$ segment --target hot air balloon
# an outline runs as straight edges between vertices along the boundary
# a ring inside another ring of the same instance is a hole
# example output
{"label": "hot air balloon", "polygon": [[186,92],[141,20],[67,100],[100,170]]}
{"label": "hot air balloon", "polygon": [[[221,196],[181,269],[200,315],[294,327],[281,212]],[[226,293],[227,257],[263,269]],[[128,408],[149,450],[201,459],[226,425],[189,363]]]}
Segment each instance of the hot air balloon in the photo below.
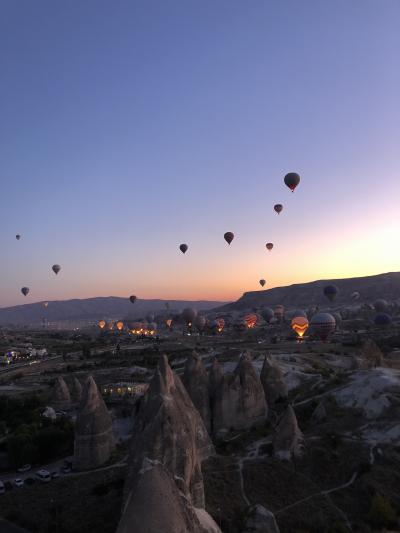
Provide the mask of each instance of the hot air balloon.
{"label": "hot air balloon", "polygon": [[27,296],[28,292],[29,294],[30,289],[28,287],[24,287],[22,288],[21,289],[21,293],[25,296]]}
{"label": "hot air balloon", "polygon": [[384,327],[390,325],[392,321],[392,319],[390,315],[386,313],[380,313],[375,316],[374,323],[377,326]]}
{"label": "hot air balloon", "polygon": [[284,182],[293,193],[295,189],[298,185],[300,181],[300,175],[296,173],[292,172],[287,174],[286,174],[284,178]]}
{"label": "hot air balloon", "polygon": [[329,313],[325,313],[321,312],[323,313],[318,313],[313,316],[311,320],[311,324],[313,331],[321,340],[326,340],[330,334],[335,330],[336,326],[336,322],[334,317]]}
{"label": "hot air balloon", "polygon": [[137,299],[138,298],[134,295],[131,295],[129,298],[130,301],[133,305]]}
{"label": "hot air balloon", "polygon": [[266,243],[266,247],[268,251],[271,251],[272,250],[274,245],[272,244],[274,243]]}
{"label": "hot air balloon", "polygon": [[104,320],[99,320],[98,325],[100,329],[104,329],[104,328],[106,325],[106,321]]}
{"label": "hot air balloon", "polygon": [[231,232],[227,232],[224,234],[224,238],[228,244],[229,245],[230,245],[234,238],[234,234]]}
{"label": "hot air balloon", "polygon": [[170,328],[171,328],[172,322],[173,322],[171,318],[167,318],[165,322],[167,327]]}
{"label": "hot air balloon", "polygon": [[270,321],[274,316],[274,311],[271,309],[267,307],[268,308],[263,308],[261,311],[261,316],[268,324]]}
{"label": "hot air balloon", "polygon": [[22,235],[17,234],[16,236],[16,240],[20,240],[21,236]]}
{"label": "hot air balloon", "polygon": [[185,254],[188,249],[188,245],[186,244],[180,244],[179,248],[182,253]]}
{"label": "hot air balloon", "polygon": [[49,303],[50,302],[43,302],[43,305],[46,309],[48,307]]}
{"label": "hot air balloon", "polygon": [[274,317],[279,320],[282,320],[284,315],[284,311],[285,309],[283,305],[276,305],[274,309]]}
{"label": "hot air balloon", "polygon": [[253,313],[250,313],[244,317],[244,320],[248,329],[252,329],[256,326],[258,317],[257,318],[257,314]]}
{"label": "hot air balloon", "polygon": [[197,311],[195,309],[191,308],[185,308],[182,312],[182,317],[185,323],[189,326],[191,326],[195,319],[197,315]]}
{"label": "hot air balloon", "polygon": [[118,321],[116,324],[117,329],[120,331],[123,329],[124,325],[125,324],[121,321]]}
{"label": "hot air balloon", "polygon": [[351,295],[351,299],[354,301],[358,300],[360,297],[360,293],[358,291],[354,291]]}
{"label": "hot air balloon", "polygon": [[204,316],[200,315],[198,315],[195,320],[195,324],[198,330],[202,332],[205,327],[206,323],[206,319]]}
{"label": "hot air balloon", "polygon": [[265,279],[261,279],[260,278],[259,283],[261,286],[262,287],[264,287],[266,283],[266,280]]}
{"label": "hot air balloon", "polygon": [[300,338],[302,338],[306,332],[309,326],[309,322],[308,319],[302,316],[297,316],[299,317],[294,317],[291,322],[291,327],[296,333]]}
{"label": "hot air balloon", "polygon": [[281,204],[275,204],[274,206],[274,210],[277,212],[278,216],[283,209],[283,205]]}
{"label": "hot air balloon", "polygon": [[374,303],[374,308],[377,313],[383,313],[388,307],[388,303],[385,299],[381,298],[379,299],[377,299]]}
{"label": "hot air balloon", "polygon": [[52,266],[52,268],[53,272],[57,275],[61,269],[60,265],[56,264]]}
{"label": "hot air balloon", "polygon": [[334,301],[339,291],[339,289],[334,285],[328,285],[324,287],[323,292],[326,297],[332,302]]}
{"label": "hot air balloon", "polygon": [[217,330],[219,333],[222,332],[225,326],[225,320],[222,318],[217,318],[215,321],[215,325]]}

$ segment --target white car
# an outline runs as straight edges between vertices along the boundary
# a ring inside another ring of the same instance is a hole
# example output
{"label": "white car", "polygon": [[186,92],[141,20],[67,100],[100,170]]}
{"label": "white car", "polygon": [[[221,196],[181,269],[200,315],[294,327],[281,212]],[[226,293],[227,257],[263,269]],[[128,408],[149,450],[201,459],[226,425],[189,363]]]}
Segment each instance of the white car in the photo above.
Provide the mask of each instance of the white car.
{"label": "white car", "polygon": [[24,486],[24,480],[20,478],[16,478],[15,480],[14,478],[14,485],[19,488]]}
{"label": "white car", "polygon": [[36,472],[36,478],[42,482],[50,482],[51,480],[51,475],[49,471],[45,469],[42,469]]}
{"label": "white car", "polygon": [[21,473],[29,471],[32,468],[30,464],[27,464],[17,469],[17,472]]}

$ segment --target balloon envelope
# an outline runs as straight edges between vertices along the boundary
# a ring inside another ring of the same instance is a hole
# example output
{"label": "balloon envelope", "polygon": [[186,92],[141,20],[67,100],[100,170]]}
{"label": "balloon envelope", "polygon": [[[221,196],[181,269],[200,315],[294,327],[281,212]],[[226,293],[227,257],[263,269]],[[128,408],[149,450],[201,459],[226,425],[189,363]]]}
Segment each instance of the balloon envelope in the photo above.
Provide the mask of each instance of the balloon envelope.
{"label": "balloon envelope", "polygon": [[134,295],[131,295],[129,298],[129,299],[132,304],[136,302],[135,301],[137,300],[137,297]]}
{"label": "balloon envelope", "polygon": [[270,321],[274,316],[274,311],[270,308],[266,307],[268,308],[263,308],[261,311],[261,316],[268,324]]}
{"label": "balloon envelope", "polygon": [[191,325],[194,321],[197,315],[197,311],[195,309],[191,308],[185,308],[182,312],[182,317],[185,323],[189,325]]}
{"label": "balloon envelope", "polygon": [[309,322],[308,319],[303,316],[297,316],[299,317],[294,317],[291,322],[291,326],[292,328],[300,338],[305,334],[309,326]]}
{"label": "balloon envelope", "polygon": [[24,287],[20,289],[22,290],[21,291],[24,296],[27,296],[28,292],[29,294],[30,289],[28,287]]}
{"label": "balloon envelope", "polygon": [[334,285],[328,285],[324,287],[323,291],[324,295],[328,298],[328,300],[332,302],[336,297],[339,291],[337,287]]}
{"label": "balloon envelope", "polygon": [[281,204],[276,204],[274,205],[274,209],[279,215],[280,213],[283,209],[283,205]]}
{"label": "balloon envelope", "polygon": [[383,327],[391,324],[392,320],[391,316],[386,313],[380,313],[378,314],[377,314],[374,320],[375,325]]}
{"label": "balloon envelope", "polygon": [[310,323],[314,331],[318,337],[322,340],[326,340],[330,334],[335,330],[336,326],[336,322],[334,317],[329,313],[316,313],[312,318]]}
{"label": "balloon envelope", "polygon": [[21,236],[22,235],[17,234],[16,237],[17,240],[20,240]]}
{"label": "balloon envelope", "polygon": [[107,325],[106,324],[105,320],[99,320],[98,325],[100,328],[101,329],[105,329],[103,328]]}
{"label": "balloon envelope", "polygon": [[57,275],[58,273],[61,269],[60,265],[56,264],[52,266],[52,268],[53,272]]}
{"label": "balloon envelope", "polygon": [[123,329],[124,325],[125,324],[121,321],[118,321],[116,324],[117,329],[120,331]]}
{"label": "balloon envelope", "polygon": [[180,244],[179,248],[182,253],[185,254],[188,249],[188,245],[183,243],[184,244]]}
{"label": "balloon envelope", "polygon": [[263,288],[265,286],[266,282],[266,280],[265,279],[261,279],[260,278],[259,283]]}
{"label": "balloon envelope", "polygon": [[231,232],[227,232],[224,234],[224,238],[229,245],[230,245],[234,238],[234,234]]}
{"label": "balloon envelope", "polygon": [[272,250],[274,245],[272,244],[274,243],[266,243],[266,248],[270,251]]}
{"label": "balloon envelope", "polygon": [[293,192],[300,182],[300,175],[296,173],[292,172],[287,174],[286,174],[284,178],[284,182],[291,191]]}

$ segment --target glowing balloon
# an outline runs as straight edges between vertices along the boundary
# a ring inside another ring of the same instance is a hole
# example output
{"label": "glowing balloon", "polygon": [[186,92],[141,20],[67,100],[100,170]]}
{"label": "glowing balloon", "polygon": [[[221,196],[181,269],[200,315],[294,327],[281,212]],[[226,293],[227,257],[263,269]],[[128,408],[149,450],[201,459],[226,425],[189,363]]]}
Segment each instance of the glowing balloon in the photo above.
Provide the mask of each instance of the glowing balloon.
{"label": "glowing balloon", "polygon": [[215,324],[218,332],[222,332],[225,326],[225,320],[222,318],[218,318],[215,320]]}
{"label": "glowing balloon", "polygon": [[191,308],[185,308],[182,312],[182,317],[185,323],[190,326],[194,321],[197,315],[197,311],[195,309]]}
{"label": "glowing balloon", "polygon": [[291,191],[294,192],[294,191],[300,182],[300,175],[296,173],[292,172],[287,174],[286,174],[284,178],[284,182]]}
{"label": "glowing balloon", "polygon": [[57,264],[53,265],[52,268],[53,272],[57,275],[61,269],[61,266]]}
{"label": "glowing balloon", "polygon": [[24,287],[20,289],[22,290],[21,291],[24,296],[27,296],[28,292],[29,294],[30,289],[28,287]]}
{"label": "glowing balloon", "polygon": [[124,325],[125,324],[121,321],[118,321],[116,324],[117,329],[120,331],[123,329]]}
{"label": "glowing balloon", "polygon": [[165,322],[167,326],[169,328],[170,328],[172,324],[173,321],[170,317],[168,320],[167,318]]}
{"label": "glowing balloon", "polygon": [[328,285],[324,287],[323,291],[324,295],[328,298],[329,301],[333,302],[335,299],[339,291],[339,289],[334,285]]}
{"label": "glowing balloon", "polygon": [[47,308],[49,304],[49,302],[44,302],[43,305],[46,309]]}
{"label": "glowing balloon", "polygon": [[100,329],[104,329],[104,328],[106,325],[106,321],[104,320],[99,320],[98,325]]}
{"label": "glowing balloon", "polygon": [[265,279],[261,279],[260,278],[259,283],[261,286],[262,287],[264,287],[266,283],[266,280]]}
{"label": "glowing balloon", "polygon": [[130,301],[133,305],[137,299],[138,298],[134,295],[131,295],[129,298]]}
{"label": "glowing balloon", "polygon": [[277,212],[278,216],[283,209],[283,205],[281,204],[275,204],[274,206],[274,210]]}
{"label": "glowing balloon", "polygon": [[204,316],[198,315],[195,320],[195,324],[199,331],[202,331],[205,327],[206,323],[206,319]]}
{"label": "glowing balloon", "polygon": [[244,320],[248,329],[252,329],[256,326],[258,317],[257,318],[257,314],[253,313],[249,314],[244,317]]}
{"label": "glowing balloon", "polygon": [[180,244],[179,248],[182,253],[185,254],[188,249],[188,245],[186,244]]}
{"label": "glowing balloon", "polygon": [[266,243],[266,247],[268,251],[271,251],[272,250],[274,246],[273,243]]}
{"label": "glowing balloon", "polygon": [[227,232],[224,234],[224,238],[228,244],[229,245],[230,245],[234,238],[234,234],[231,232]]}
{"label": "glowing balloon", "polygon": [[331,333],[335,330],[336,326],[336,322],[334,317],[329,313],[317,313],[312,317],[311,322],[312,329],[321,340],[326,340]]}
{"label": "glowing balloon", "polygon": [[292,328],[300,338],[303,337],[307,330],[309,326],[309,322],[308,319],[302,316],[292,318],[291,325]]}

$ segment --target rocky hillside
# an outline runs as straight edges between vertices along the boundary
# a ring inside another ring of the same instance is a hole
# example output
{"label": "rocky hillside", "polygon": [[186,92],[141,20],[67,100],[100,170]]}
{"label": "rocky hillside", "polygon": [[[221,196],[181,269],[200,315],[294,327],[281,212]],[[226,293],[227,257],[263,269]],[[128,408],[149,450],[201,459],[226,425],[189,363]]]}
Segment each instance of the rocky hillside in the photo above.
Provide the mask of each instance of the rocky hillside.
{"label": "rocky hillside", "polygon": [[246,292],[238,301],[222,306],[218,310],[224,311],[239,311],[256,307],[273,306],[279,304],[289,307],[306,307],[312,305],[327,306],[329,302],[323,294],[323,287],[332,283],[340,289],[334,304],[342,305],[351,304],[351,295],[355,290],[361,294],[358,303],[373,302],[380,297],[389,300],[400,299],[400,272],[394,272],[365,277],[338,279],[322,280],[265,290]]}
{"label": "rocky hillside", "polygon": [[[4,308],[0,308],[0,324],[13,324],[17,325],[39,323],[45,318],[50,321],[73,320],[97,320],[104,318],[124,319],[125,317],[136,318],[144,317],[149,312],[166,311],[166,300],[144,300],[138,299],[133,305],[127,298],[113,297],[98,297],[88,299],[77,299],[61,301],[51,301],[45,309],[43,302]],[[205,310],[210,309],[222,303],[214,301],[196,301],[170,300],[169,305],[170,312],[180,312],[186,307],[194,307],[198,310]]]}

